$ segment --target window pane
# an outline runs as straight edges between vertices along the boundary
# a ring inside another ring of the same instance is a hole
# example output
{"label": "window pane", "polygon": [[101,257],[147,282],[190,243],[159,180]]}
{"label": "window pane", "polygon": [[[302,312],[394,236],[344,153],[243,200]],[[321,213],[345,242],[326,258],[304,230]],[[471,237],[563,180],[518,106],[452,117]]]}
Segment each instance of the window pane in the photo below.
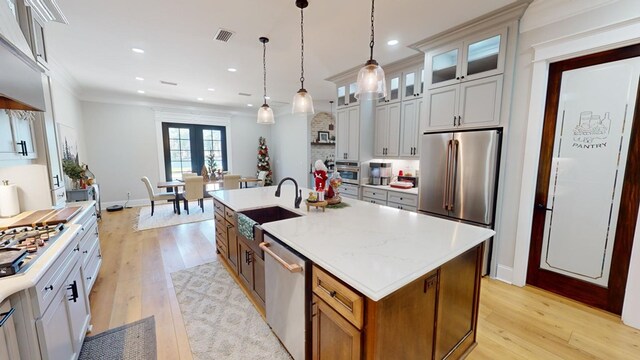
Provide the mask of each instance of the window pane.
{"label": "window pane", "polygon": [[204,148],[205,154],[213,149],[212,141],[204,141],[203,146],[204,144]]}
{"label": "window pane", "polygon": [[190,150],[190,141],[188,140],[181,140],[180,142],[181,150]]}
{"label": "window pane", "polygon": [[177,138],[179,137],[179,129],[175,128],[169,128],[169,135],[170,139]]}
{"label": "window pane", "polygon": [[218,151],[222,150],[222,145],[220,141],[215,141],[217,142],[213,142],[213,150],[217,150]]}
{"label": "window pane", "polygon": [[203,130],[203,138],[206,142],[206,140],[211,140],[212,138],[212,131],[210,130]]}
{"label": "window pane", "polygon": [[179,150],[180,148],[180,144],[179,140],[170,140],[169,144],[170,148],[170,150]]}
{"label": "window pane", "polygon": [[179,161],[181,157],[180,151],[171,151],[170,154],[171,161]]}
{"label": "window pane", "polygon": [[189,129],[180,129],[180,138],[183,139],[188,139],[190,138]]}
{"label": "window pane", "polygon": [[219,131],[213,131],[213,140],[221,140],[221,132]]}

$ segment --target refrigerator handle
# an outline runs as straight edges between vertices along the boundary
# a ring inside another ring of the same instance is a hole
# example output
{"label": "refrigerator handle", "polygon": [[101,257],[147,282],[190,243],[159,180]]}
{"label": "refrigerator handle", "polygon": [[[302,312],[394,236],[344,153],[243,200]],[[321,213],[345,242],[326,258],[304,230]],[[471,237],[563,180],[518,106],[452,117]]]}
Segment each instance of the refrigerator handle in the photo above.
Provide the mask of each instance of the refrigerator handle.
{"label": "refrigerator handle", "polygon": [[451,168],[450,173],[451,171],[450,180],[448,186],[449,186],[448,195],[449,196],[448,201],[449,206],[448,209],[449,211],[453,211],[454,208],[455,184],[457,176],[458,161],[459,147],[459,140],[455,139],[457,140],[452,140],[453,144],[453,151],[451,164]]}
{"label": "refrigerator handle", "polygon": [[451,169],[451,160],[452,144],[452,140],[449,140],[447,146],[446,163],[445,178],[443,192],[443,209],[448,210],[449,205],[447,201],[449,196],[450,173]]}

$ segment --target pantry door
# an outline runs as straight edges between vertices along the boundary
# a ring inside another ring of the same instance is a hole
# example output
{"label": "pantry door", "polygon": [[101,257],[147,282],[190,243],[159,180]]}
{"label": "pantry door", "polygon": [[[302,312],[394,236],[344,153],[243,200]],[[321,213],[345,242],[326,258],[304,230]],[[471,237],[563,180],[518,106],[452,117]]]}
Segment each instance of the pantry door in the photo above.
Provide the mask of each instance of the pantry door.
{"label": "pantry door", "polygon": [[640,199],[640,119],[638,85],[640,74],[640,45],[636,45],[550,64],[547,97],[536,192],[527,283],[617,314],[621,313]]}

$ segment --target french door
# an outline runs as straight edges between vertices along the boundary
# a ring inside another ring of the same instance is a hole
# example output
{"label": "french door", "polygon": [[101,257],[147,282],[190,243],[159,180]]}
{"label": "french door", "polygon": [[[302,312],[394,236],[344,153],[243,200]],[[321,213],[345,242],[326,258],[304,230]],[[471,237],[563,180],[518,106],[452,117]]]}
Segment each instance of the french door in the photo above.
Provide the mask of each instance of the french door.
{"label": "french door", "polygon": [[638,88],[640,73],[640,45],[635,45],[550,64],[547,97],[536,192],[527,279],[527,283],[617,314],[621,314],[640,199],[640,99]]}
{"label": "french door", "polygon": [[215,168],[223,171],[227,171],[226,128],[223,126],[215,126],[177,123],[162,123],[165,169],[166,180],[177,180],[182,179],[182,174],[186,172],[194,172],[200,174],[203,165],[207,165],[208,169],[213,159]]}

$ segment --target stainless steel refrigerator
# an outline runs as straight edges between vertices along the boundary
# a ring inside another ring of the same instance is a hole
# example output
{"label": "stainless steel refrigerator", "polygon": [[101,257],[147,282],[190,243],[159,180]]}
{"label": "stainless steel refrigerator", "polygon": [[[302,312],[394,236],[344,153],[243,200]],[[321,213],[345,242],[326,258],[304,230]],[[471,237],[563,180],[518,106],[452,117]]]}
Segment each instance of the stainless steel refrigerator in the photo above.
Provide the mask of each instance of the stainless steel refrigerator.
{"label": "stainless steel refrigerator", "polygon": [[[420,171],[420,195],[419,210],[423,213],[494,229],[495,209],[502,129],[487,129],[450,132],[424,133],[421,140]],[[485,246],[484,274],[488,273],[492,244],[491,238]]]}

